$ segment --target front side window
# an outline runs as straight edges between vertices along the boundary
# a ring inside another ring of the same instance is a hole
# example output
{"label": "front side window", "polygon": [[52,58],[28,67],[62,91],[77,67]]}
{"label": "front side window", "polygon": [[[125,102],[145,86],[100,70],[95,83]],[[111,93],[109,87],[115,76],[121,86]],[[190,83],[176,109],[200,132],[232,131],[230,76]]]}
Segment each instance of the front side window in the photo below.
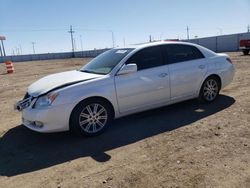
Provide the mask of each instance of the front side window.
{"label": "front side window", "polygon": [[164,65],[163,64],[163,62],[161,50],[160,46],[157,46],[153,47],[149,47],[141,50],[133,55],[126,63],[126,64],[130,64],[132,63],[137,64],[138,71],[139,70],[141,70],[155,67]]}
{"label": "front side window", "polygon": [[126,48],[122,49],[112,49],[105,52],[98,56],[92,60],[87,64],[80,69],[81,72],[85,72],[99,74],[106,74],[110,73],[115,66],[129,53],[134,49],[132,48]]}
{"label": "front side window", "polygon": [[204,58],[204,56],[196,47],[188,45],[178,44],[171,44],[164,46],[164,47],[166,51],[165,51],[167,55],[167,59],[169,64],[173,63],[177,63],[180,62],[193,60],[197,59]]}

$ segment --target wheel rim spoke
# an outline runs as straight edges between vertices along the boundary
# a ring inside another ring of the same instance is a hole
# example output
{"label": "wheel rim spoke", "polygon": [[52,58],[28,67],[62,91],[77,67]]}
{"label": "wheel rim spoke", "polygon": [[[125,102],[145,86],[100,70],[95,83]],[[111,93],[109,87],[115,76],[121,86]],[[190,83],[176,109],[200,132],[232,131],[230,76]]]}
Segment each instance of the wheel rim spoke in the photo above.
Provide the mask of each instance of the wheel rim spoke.
{"label": "wheel rim spoke", "polygon": [[92,113],[92,111],[89,104],[86,108],[89,114],[91,115]]}
{"label": "wheel rim spoke", "polygon": [[101,121],[97,120],[97,124],[101,127],[105,126],[104,125]]}
{"label": "wheel rim spoke", "polygon": [[98,119],[107,119],[107,116],[98,116]]}
{"label": "wheel rim spoke", "polygon": [[80,126],[83,126],[84,124],[88,123],[88,119],[85,120],[80,122]]}
{"label": "wheel rim spoke", "polygon": [[88,124],[84,129],[88,131],[89,131],[90,128],[92,124],[90,123],[88,123]]}
{"label": "wheel rim spoke", "polygon": [[100,115],[106,110],[102,107],[98,112],[97,114]]}
{"label": "wheel rim spoke", "polygon": [[97,113],[98,107],[99,105],[98,104],[94,104],[94,108],[93,112],[96,113]]}
{"label": "wheel rim spoke", "polygon": [[209,88],[205,86],[204,89],[204,90],[208,91],[209,89]]}
{"label": "wheel rim spoke", "polygon": [[96,123],[93,123],[92,128],[93,128],[93,132],[96,132],[97,128],[96,130]]}
{"label": "wheel rim spoke", "polygon": [[89,114],[83,113],[83,111],[80,115],[80,117],[87,118],[89,117]]}

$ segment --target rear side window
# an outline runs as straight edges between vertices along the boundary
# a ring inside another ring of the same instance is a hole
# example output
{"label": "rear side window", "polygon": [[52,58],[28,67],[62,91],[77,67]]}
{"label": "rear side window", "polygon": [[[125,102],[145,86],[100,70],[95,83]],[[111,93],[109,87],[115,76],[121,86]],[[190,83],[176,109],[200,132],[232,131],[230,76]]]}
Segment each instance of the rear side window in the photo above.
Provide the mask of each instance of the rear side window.
{"label": "rear side window", "polygon": [[192,60],[204,58],[204,56],[196,47],[188,45],[176,44],[171,44],[164,46],[165,54],[167,55],[167,59],[169,64],[174,63],[175,63]]}
{"label": "rear side window", "polygon": [[140,51],[134,54],[126,63],[127,64],[133,63],[137,64],[138,70],[141,70],[155,67],[164,65],[163,64],[163,60],[160,46],[156,46],[154,47],[150,47],[143,49]]}

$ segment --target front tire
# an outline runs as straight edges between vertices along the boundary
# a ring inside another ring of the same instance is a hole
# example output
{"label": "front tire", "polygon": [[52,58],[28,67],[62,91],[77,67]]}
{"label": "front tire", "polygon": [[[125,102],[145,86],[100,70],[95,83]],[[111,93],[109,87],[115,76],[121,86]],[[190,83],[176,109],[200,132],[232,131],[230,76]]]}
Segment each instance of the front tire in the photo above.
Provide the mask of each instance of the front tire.
{"label": "front tire", "polygon": [[208,103],[212,102],[218,97],[220,89],[220,83],[217,77],[211,76],[206,79],[202,85],[202,86],[200,90],[199,97],[199,101]]}
{"label": "front tire", "polygon": [[102,100],[98,99],[94,99],[90,100],[85,100],[81,102],[76,106],[72,112],[70,119],[70,130],[74,133],[81,136],[95,136],[101,134],[106,129],[113,118],[112,111],[112,107],[106,102]]}

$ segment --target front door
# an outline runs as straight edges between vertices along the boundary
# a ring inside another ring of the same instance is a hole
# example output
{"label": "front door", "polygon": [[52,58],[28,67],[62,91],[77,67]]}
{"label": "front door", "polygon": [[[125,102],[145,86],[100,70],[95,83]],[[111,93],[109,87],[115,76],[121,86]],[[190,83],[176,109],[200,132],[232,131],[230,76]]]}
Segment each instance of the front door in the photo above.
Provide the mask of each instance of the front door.
{"label": "front door", "polygon": [[133,63],[137,64],[138,71],[134,73],[123,75],[119,75],[115,76],[115,83],[117,95],[117,99],[119,107],[119,112],[124,113],[133,110],[148,108],[153,105],[161,104],[169,101],[170,97],[169,72],[169,66],[164,64],[163,59],[161,48],[158,46],[154,47],[149,47],[141,50],[133,55],[126,63],[127,64]]}

